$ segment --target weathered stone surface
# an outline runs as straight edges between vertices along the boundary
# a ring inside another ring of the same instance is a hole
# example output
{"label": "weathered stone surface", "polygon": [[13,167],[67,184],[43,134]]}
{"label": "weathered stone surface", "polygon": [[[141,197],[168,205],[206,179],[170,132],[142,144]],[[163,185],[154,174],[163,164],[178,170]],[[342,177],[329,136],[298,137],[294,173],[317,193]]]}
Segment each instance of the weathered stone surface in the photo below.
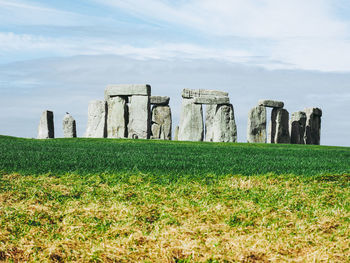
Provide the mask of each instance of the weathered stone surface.
{"label": "weathered stone surface", "polygon": [[52,111],[44,111],[41,116],[38,128],[38,134],[37,138],[40,139],[45,139],[54,138],[54,116]]}
{"label": "weathered stone surface", "polygon": [[276,108],[283,108],[284,106],[284,102],[271,100],[259,100],[258,105],[260,106]]}
{"label": "weathered stone surface", "polygon": [[151,128],[152,134],[151,138],[154,139],[171,140],[171,135],[172,121],[171,110],[169,106],[154,106],[152,109],[152,126]]}
{"label": "weathered stone surface", "polygon": [[67,138],[73,138],[77,137],[76,128],[76,122],[74,118],[68,113],[64,116],[63,121],[63,129],[64,137]]}
{"label": "weathered stone surface", "polygon": [[247,139],[248,143],[266,143],[266,108],[263,106],[258,106],[253,108],[249,111],[248,118],[247,135]]}
{"label": "weathered stone surface", "polygon": [[166,96],[151,96],[150,98],[150,102],[152,105],[156,105],[163,106],[169,105],[170,97]]}
{"label": "weathered stone surface", "polygon": [[141,139],[149,139],[150,137],[151,120],[150,113],[150,100],[148,96],[132,96],[129,100],[129,113],[128,134],[128,138]]}
{"label": "weathered stone surface", "polygon": [[183,98],[190,99],[197,97],[228,97],[228,93],[226,92],[218,91],[214,90],[196,89],[183,89],[182,96]]}
{"label": "weathered stone surface", "polygon": [[270,137],[271,143],[283,143],[287,144],[290,143],[289,124],[289,114],[287,110],[279,108],[274,108],[272,111],[271,117],[270,130]]}
{"label": "weathered stone surface", "polygon": [[307,108],[306,110],[305,108],[306,118],[306,122],[304,140],[305,144],[321,145],[320,144],[321,123],[322,110],[318,108]]}
{"label": "weathered stone surface", "polygon": [[179,127],[180,126],[176,126],[174,133],[174,140],[177,141],[178,141]]}
{"label": "weathered stone surface", "polygon": [[89,102],[88,113],[88,119],[87,128],[85,133],[85,137],[94,138],[105,138],[107,134],[106,129],[106,115],[107,111],[106,110],[107,106],[105,101],[101,101],[96,100]]}
{"label": "weathered stone surface", "polygon": [[208,105],[206,109],[205,136],[205,141],[214,142],[237,142],[237,129],[234,116],[234,110],[232,104],[227,105]]}
{"label": "weathered stone surface", "polygon": [[230,100],[229,101],[229,97],[195,97],[194,99],[194,103],[197,104],[205,104],[212,105],[225,104],[229,104]]}
{"label": "weathered stone surface", "polygon": [[290,121],[290,129],[291,143],[294,144],[304,144],[304,139],[306,120],[306,116],[305,112],[299,111],[297,112],[292,113]]}
{"label": "weathered stone surface", "polygon": [[182,104],[180,118],[179,132],[178,136],[178,140],[183,141],[203,141],[204,129],[202,104],[194,104],[193,99],[183,99]]}
{"label": "weathered stone surface", "polygon": [[127,131],[128,111],[126,103],[126,98],[120,97],[121,96],[117,96],[115,97],[110,97],[107,101],[108,108],[107,112],[107,137],[110,138],[126,138],[127,136]]}
{"label": "weathered stone surface", "polygon": [[105,90],[105,101],[106,99],[107,101],[108,97],[118,96],[135,96],[133,95],[142,96],[150,96],[151,92],[151,86],[146,84],[118,84],[116,85],[108,85],[106,89]]}

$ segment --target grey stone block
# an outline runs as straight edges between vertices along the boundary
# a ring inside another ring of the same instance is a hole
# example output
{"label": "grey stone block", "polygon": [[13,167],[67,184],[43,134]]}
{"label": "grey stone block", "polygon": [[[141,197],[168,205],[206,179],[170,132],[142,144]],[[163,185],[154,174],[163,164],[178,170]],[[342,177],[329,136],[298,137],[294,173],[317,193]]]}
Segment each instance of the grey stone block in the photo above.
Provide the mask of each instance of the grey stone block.
{"label": "grey stone block", "polygon": [[127,130],[128,112],[125,98],[118,96],[114,97],[110,97],[107,101],[108,108],[107,112],[107,137],[110,138],[126,138],[127,136]]}
{"label": "grey stone block", "polygon": [[296,112],[292,113],[290,121],[290,129],[291,143],[294,144],[304,144],[304,139],[306,120],[306,116],[305,112],[301,111]]}
{"label": "grey stone block", "polygon": [[166,96],[151,96],[150,98],[150,102],[152,105],[156,105],[163,106],[169,105],[170,97]]}
{"label": "grey stone block", "polygon": [[118,96],[135,96],[133,95],[140,96],[150,96],[151,94],[151,86],[147,84],[111,84],[110,86],[109,84],[105,90],[105,101],[106,99],[107,101],[108,97]]}
{"label": "grey stone block", "polygon": [[76,128],[76,122],[74,118],[68,113],[64,116],[63,121],[63,129],[64,137],[67,138],[73,138],[77,137]]}
{"label": "grey stone block", "polygon": [[172,121],[171,110],[169,106],[154,106],[152,109],[152,126],[151,128],[152,134],[151,138],[154,139],[171,140],[171,135]]}
{"label": "grey stone block", "polygon": [[229,93],[225,92],[213,90],[197,89],[183,89],[182,96],[183,98],[190,99],[197,97],[227,97]]}
{"label": "grey stone block", "polygon": [[43,112],[41,116],[38,128],[38,134],[37,138],[40,139],[45,139],[54,138],[54,116],[52,111],[47,111],[47,110]]}
{"label": "grey stone block", "polygon": [[305,109],[306,116],[306,120],[305,131],[304,140],[305,144],[320,145],[321,129],[321,122],[322,110],[318,108],[309,108]]}
{"label": "grey stone block", "polygon": [[283,108],[284,106],[284,102],[271,100],[259,100],[258,105],[260,106],[276,108]]}
{"label": "grey stone block", "polygon": [[206,109],[205,135],[205,141],[212,142],[237,142],[237,129],[234,116],[234,110],[232,104],[227,105],[208,105]]}
{"label": "grey stone block", "polygon": [[266,143],[266,108],[263,106],[259,106],[252,108],[249,112],[248,116],[247,135],[247,139],[248,143]]}
{"label": "grey stone block", "polygon": [[138,139],[149,139],[151,131],[151,118],[150,100],[148,96],[132,96],[129,100],[128,109],[129,113],[128,134],[128,138]]}
{"label": "grey stone block", "polygon": [[183,141],[203,141],[204,132],[203,113],[202,104],[194,104],[193,99],[183,99],[182,104],[180,118],[180,123],[179,127],[178,140]]}
{"label": "grey stone block", "polygon": [[195,97],[194,99],[194,103],[197,104],[201,104],[216,105],[225,104],[229,104],[230,100],[229,101],[229,97]]}
{"label": "grey stone block", "polygon": [[107,134],[106,129],[107,106],[105,101],[94,100],[89,103],[88,112],[88,119],[87,128],[85,133],[85,137],[92,138],[105,138]]}

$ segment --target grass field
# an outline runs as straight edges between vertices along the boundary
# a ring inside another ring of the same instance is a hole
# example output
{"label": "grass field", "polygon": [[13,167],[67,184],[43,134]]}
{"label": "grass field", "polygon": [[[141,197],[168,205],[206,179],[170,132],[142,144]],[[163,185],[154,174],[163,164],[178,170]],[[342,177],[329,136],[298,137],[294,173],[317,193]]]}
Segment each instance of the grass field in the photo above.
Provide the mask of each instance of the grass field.
{"label": "grass field", "polygon": [[137,140],[79,139],[33,140],[1,136],[0,142],[0,260],[12,262],[31,261],[62,262],[66,261],[95,262],[276,262],[284,261],[317,262],[350,262],[350,148],[290,145],[230,144],[149,141]]}

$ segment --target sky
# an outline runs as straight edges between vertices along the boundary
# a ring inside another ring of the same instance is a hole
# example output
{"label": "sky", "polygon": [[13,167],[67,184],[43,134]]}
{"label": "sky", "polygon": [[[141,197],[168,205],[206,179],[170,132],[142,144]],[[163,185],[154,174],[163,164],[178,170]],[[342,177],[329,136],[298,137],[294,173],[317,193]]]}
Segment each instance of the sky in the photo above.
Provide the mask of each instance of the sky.
{"label": "sky", "polygon": [[216,89],[229,92],[234,109],[238,130],[238,141],[245,142],[248,110],[257,104],[259,99],[271,99],[282,100],[290,114],[308,107],[319,107],[323,109],[321,140],[322,145],[350,146],[350,1],[346,0],[186,0],[77,0],[73,1],[63,0],[0,0],[0,134],[31,138],[37,136],[37,128],[42,110],[54,110],[56,137],[62,137],[62,119],[67,110],[77,121],[78,136],[83,136],[87,121],[87,108],[90,100],[103,99],[103,91],[108,84],[129,83],[149,83],[152,87],[152,95],[170,95],[174,127],[178,124],[181,104],[181,89],[186,88]]}

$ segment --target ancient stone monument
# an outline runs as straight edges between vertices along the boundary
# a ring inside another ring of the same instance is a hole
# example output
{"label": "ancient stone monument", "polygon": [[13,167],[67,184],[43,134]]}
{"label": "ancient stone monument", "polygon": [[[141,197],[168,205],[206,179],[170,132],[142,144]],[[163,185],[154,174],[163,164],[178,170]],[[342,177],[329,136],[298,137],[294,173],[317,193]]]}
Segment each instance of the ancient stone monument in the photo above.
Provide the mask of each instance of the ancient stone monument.
{"label": "ancient stone monument", "polygon": [[257,106],[250,110],[248,116],[247,139],[249,143],[262,143],[266,142],[266,111],[265,107],[272,107],[271,118],[269,128],[269,134],[267,138],[267,142],[272,143],[312,144],[320,144],[320,135],[322,111],[318,108],[309,108],[304,111],[294,112],[289,122],[289,115],[288,111],[284,109],[284,103],[279,101],[265,100],[260,100]]}
{"label": "ancient stone monument", "polygon": [[305,144],[307,144],[320,145],[320,141],[321,125],[322,110],[318,108],[309,108],[305,109],[306,118],[305,133],[304,138]]}
{"label": "ancient stone monument", "polygon": [[[287,110],[283,109],[284,103],[280,101],[266,100],[260,100],[257,106],[251,109],[248,115],[247,136],[247,141],[250,143],[266,143],[267,139],[271,143],[290,143],[289,124],[289,114]],[[267,120],[266,111],[266,107],[272,108],[271,118],[269,128],[269,134],[267,138],[266,132],[266,118]]]}
{"label": "ancient stone monument", "polygon": [[151,119],[151,138],[154,139],[171,140],[172,126],[172,121],[171,110],[169,105],[170,97],[162,96],[151,96],[150,98],[150,102],[152,106]]}
{"label": "ancient stone monument", "polygon": [[52,111],[44,111],[41,116],[38,128],[38,134],[37,138],[39,139],[43,139],[54,138],[54,116]]}
{"label": "ancient stone monument", "polygon": [[92,138],[102,138],[106,137],[106,120],[107,106],[105,101],[94,100],[89,103],[88,112],[88,120],[87,127],[85,135],[85,137]]}
{"label": "ancient stone monument", "polygon": [[305,144],[304,138],[306,122],[306,116],[305,112],[301,111],[296,112],[292,113],[290,121],[290,127],[291,143],[294,144]]}
{"label": "ancient stone monument", "polygon": [[263,106],[256,106],[249,111],[248,117],[247,138],[248,143],[266,143],[267,134],[266,133],[266,108]]}
{"label": "ancient stone monument", "polygon": [[[236,142],[237,138],[237,132],[233,107],[229,100],[228,93],[226,92],[211,90],[198,90],[184,89],[182,93],[182,103],[179,128],[177,136],[179,141],[202,141],[205,139],[206,141],[223,142]],[[203,119],[203,110],[202,103],[207,105],[205,125]]]}
{"label": "ancient stone monument", "polygon": [[133,138],[150,139],[150,125],[151,121],[150,106],[150,101],[151,89],[150,85],[137,84],[135,85],[121,84],[123,85],[108,85],[105,91],[105,100],[107,103],[107,138]]}
{"label": "ancient stone monument", "polygon": [[68,113],[67,112],[63,119],[63,129],[64,137],[67,138],[73,138],[77,137],[76,128],[76,122],[72,116]]}

